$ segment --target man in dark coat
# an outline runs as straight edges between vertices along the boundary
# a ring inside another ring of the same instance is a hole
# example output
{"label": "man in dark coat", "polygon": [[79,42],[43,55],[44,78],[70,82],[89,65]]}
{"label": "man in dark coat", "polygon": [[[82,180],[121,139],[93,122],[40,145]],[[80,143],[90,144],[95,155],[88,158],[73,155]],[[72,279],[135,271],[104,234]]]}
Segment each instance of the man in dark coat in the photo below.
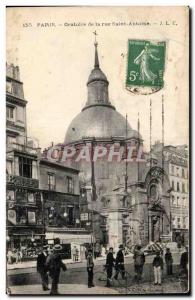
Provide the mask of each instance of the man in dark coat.
{"label": "man in dark coat", "polygon": [[113,255],[113,249],[111,246],[109,249],[108,255],[107,253],[106,264],[105,268],[106,266],[107,276],[107,282],[106,287],[111,287],[111,280],[113,271],[113,267],[114,265],[115,259]]}
{"label": "man in dark coat", "polygon": [[119,251],[117,253],[115,265],[116,272],[114,277],[117,281],[118,277],[118,274],[121,273],[122,279],[125,279],[125,273],[124,260],[124,256],[123,252],[124,248],[123,245],[120,245],[119,247]]}
{"label": "man in dark coat", "polygon": [[139,245],[138,244],[134,251],[134,257],[133,255],[134,263],[134,269],[136,274],[135,277],[136,280],[139,281],[141,280],[143,271],[143,267],[145,262],[145,256],[143,252],[141,250],[141,246]]}
{"label": "man in dark coat", "polygon": [[189,288],[188,283],[188,270],[189,272],[188,267],[188,247],[186,245],[185,249],[185,252],[182,253],[180,260],[180,274],[179,272],[180,279],[180,283],[182,290],[183,294],[184,293],[188,292]]}
{"label": "man in dark coat", "polygon": [[37,272],[40,274],[42,283],[42,287],[44,291],[49,290],[48,285],[48,276],[46,266],[46,261],[48,254],[47,250],[47,246],[44,246],[42,251],[38,254],[37,261]]}
{"label": "man in dark coat", "polygon": [[170,248],[167,248],[166,251],[165,255],[165,259],[167,270],[167,275],[172,275],[172,266],[173,262],[172,253],[170,252]]}
{"label": "man in dark coat", "polygon": [[186,245],[185,250],[182,254],[180,260],[180,272],[183,272],[188,273],[188,267],[187,269],[188,261],[188,248]]}
{"label": "man in dark coat", "polygon": [[58,286],[60,274],[61,269],[63,269],[63,271],[66,271],[66,265],[62,262],[61,255],[62,246],[58,244],[55,244],[53,248],[53,252],[52,254],[48,256],[46,263],[47,270],[49,271],[49,274],[52,279],[52,285],[50,294],[52,295],[56,295],[59,294],[58,291]]}
{"label": "man in dark coat", "polygon": [[88,280],[88,288],[94,287],[93,280],[93,272],[94,264],[93,260],[92,251],[90,248],[88,251],[87,260],[87,264]]}

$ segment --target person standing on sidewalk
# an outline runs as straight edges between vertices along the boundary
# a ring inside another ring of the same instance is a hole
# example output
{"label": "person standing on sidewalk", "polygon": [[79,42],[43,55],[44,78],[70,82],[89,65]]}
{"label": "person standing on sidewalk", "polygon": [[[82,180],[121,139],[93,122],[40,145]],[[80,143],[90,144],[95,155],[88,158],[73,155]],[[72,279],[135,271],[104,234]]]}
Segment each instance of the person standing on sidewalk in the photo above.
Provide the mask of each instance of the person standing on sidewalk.
{"label": "person standing on sidewalk", "polygon": [[145,256],[143,252],[141,251],[141,247],[142,246],[138,245],[135,250],[134,253],[133,260],[134,258],[134,268],[136,275],[135,274],[135,279],[138,281],[140,281],[142,276],[144,263],[145,263]]}
{"label": "person standing on sidewalk", "polygon": [[161,285],[161,281],[163,266],[163,260],[161,256],[160,255],[160,251],[158,251],[155,256],[153,261],[154,275],[154,284],[156,285],[158,285],[156,284]]}
{"label": "person standing on sidewalk", "polygon": [[114,265],[115,259],[113,255],[113,249],[111,246],[109,249],[108,255],[107,253],[106,264],[105,268],[106,266],[107,276],[107,282],[106,287],[110,287],[112,286],[111,284],[111,280],[113,271],[113,267]]}
{"label": "person standing on sidewalk", "polygon": [[188,248],[186,245],[185,250],[182,254],[180,260],[180,268],[179,275],[181,287],[183,292],[186,293],[188,290],[189,289],[188,284],[188,270],[189,272],[188,267]]}
{"label": "person standing on sidewalk", "polygon": [[75,245],[72,250],[73,263],[74,261],[75,263],[77,254],[77,249]]}
{"label": "person standing on sidewalk", "polygon": [[123,252],[124,248],[123,245],[120,245],[119,247],[119,251],[117,253],[115,266],[116,272],[114,277],[117,281],[118,277],[118,274],[121,273],[122,279],[125,279],[125,273],[124,260],[124,256]]}
{"label": "person standing on sidewalk", "polygon": [[48,277],[46,267],[46,260],[48,255],[47,250],[47,246],[43,246],[43,250],[38,254],[37,261],[37,272],[40,274],[42,283],[42,287],[44,291],[49,290],[48,285]]}
{"label": "person standing on sidewalk", "polygon": [[94,264],[93,260],[92,251],[90,248],[88,251],[87,261],[87,265],[88,279],[88,288],[94,287],[93,280],[93,272]]}
{"label": "person standing on sidewalk", "polygon": [[172,271],[172,267],[173,261],[172,254],[169,247],[168,249],[167,247],[165,255],[165,259],[167,270],[167,275],[171,275],[173,274]]}
{"label": "person standing on sidewalk", "polygon": [[61,269],[64,271],[66,271],[67,270],[66,265],[62,262],[61,255],[62,246],[60,244],[56,244],[53,248],[53,253],[50,255],[48,257],[46,261],[46,267],[49,272],[49,274],[52,279],[52,285],[50,294],[52,295],[56,295],[59,294],[58,290],[58,286]]}

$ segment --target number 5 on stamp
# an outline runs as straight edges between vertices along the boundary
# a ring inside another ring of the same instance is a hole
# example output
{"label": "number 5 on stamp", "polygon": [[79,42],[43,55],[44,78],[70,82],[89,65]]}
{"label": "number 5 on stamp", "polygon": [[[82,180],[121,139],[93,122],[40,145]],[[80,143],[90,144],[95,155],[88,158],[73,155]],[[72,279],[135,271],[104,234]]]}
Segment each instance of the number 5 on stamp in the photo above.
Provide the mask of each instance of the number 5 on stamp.
{"label": "number 5 on stamp", "polygon": [[166,42],[162,41],[134,40],[128,40],[128,50],[127,65],[126,88],[136,94],[151,94],[158,91],[163,88],[164,84],[164,80],[163,80],[165,65],[165,60]]}

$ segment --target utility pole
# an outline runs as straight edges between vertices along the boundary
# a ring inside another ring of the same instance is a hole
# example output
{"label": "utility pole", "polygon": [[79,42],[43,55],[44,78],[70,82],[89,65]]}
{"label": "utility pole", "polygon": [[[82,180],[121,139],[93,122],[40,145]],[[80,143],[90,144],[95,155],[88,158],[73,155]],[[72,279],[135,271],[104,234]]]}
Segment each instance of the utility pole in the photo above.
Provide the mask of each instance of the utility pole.
{"label": "utility pole", "polygon": [[125,191],[127,194],[127,190],[128,176],[127,172],[128,170],[127,155],[127,121],[128,123],[127,119],[127,115],[126,113],[126,117],[125,130],[125,151],[126,155],[125,166]]}

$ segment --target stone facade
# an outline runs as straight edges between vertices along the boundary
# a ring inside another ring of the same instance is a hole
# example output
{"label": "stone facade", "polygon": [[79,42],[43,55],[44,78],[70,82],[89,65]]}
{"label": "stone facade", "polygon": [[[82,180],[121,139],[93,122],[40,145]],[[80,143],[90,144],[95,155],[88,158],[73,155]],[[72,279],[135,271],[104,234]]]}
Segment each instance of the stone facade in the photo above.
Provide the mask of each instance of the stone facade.
{"label": "stone facade", "polygon": [[146,244],[150,241],[171,240],[170,209],[170,188],[169,179],[158,161],[147,160],[148,157],[146,153],[142,153],[140,162],[136,160],[139,150],[143,145],[143,140],[139,132],[139,123],[138,130],[133,130],[125,118],[119,114],[111,104],[108,97],[108,81],[105,75],[100,69],[97,50],[97,46],[95,43],[95,64],[87,82],[88,98],[85,106],[80,114],[73,120],[68,129],[65,138],[65,145],[70,144],[76,147],[87,145],[93,150],[97,145],[105,146],[108,149],[114,146],[120,149],[124,146],[125,150],[129,146],[134,148],[131,155],[132,161],[127,163],[125,161],[125,154],[118,162],[118,156],[113,156],[112,160],[108,162],[108,157],[99,158],[95,161],[86,162],[84,159],[78,163],[78,167],[83,177],[83,186],[91,186],[91,198],[88,202],[88,209],[92,209],[103,218],[104,222],[103,226],[100,226],[100,233],[96,235],[96,239],[106,240],[107,244],[116,248],[122,243],[129,247],[136,243]]}
{"label": "stone facade", "polygon": [[[188,150],[186,145],[185,145],[175,147],[173,146],[166,146],[163,148],[164,162],[164,168],[169,178],[171,188],[170,199],[171,218],[172,234],[172,240],[175,242],[181,241],[182,243],[186,243],[189,238],[189,189],[188,166]],[[153,146],[153,151],[158,157],[159,161],[162,161],[162,144],[158,142]]]}

